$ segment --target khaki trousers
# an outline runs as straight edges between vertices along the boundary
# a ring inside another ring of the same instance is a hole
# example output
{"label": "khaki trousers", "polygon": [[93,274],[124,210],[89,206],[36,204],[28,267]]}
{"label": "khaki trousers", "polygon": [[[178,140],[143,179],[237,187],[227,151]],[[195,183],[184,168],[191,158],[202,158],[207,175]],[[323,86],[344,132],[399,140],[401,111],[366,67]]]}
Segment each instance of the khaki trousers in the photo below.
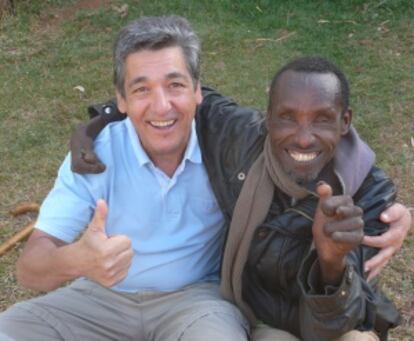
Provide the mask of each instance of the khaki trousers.
{"label": "khaki trousers", "polygon": [[122,294],[108,289],[88,280],[80,279],[69,286],[31,300],[17,304],[0,314],[0,340],[29,341],[53,341],[57,340],[76,341],[132,340],[137,341],[222,341],[248,341],[248,325],[237,308],[221,298],[217,284],[206,283],[195,285],[170,293],[148,292],[132,294]]}
{"label": "khaki trousers", "polygon": [[[301,341],[297,337],[285,331],[273,328],[270,327],[264,324],[259,325],[253,329],[252,334],[251,340],[254,341]],[[362,332],[354,330],[343,335],[339,338],[331,341],[379,341],[378,336],[373,332]]]}

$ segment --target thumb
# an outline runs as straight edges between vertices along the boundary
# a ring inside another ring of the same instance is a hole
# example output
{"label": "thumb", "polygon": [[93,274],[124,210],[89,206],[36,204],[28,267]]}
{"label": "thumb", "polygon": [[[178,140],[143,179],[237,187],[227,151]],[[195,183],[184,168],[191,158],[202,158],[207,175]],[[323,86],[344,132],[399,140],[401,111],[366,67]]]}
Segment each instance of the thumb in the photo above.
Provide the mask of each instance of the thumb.
{"label": "thumb", "polygon": [[332,196],[332,190],[331,186],[327,183],[323,181],[320,181],[316,186],[316,192],[319,197],[319,199],[317,207],[315,214],[315,219],[317,218],[322,219],[326,219],[327,210],[326,205],[324,205],[326,200]]}
{"label": "thumb", "polygon": [[326,214],[325,202],[332,196],[332,189],[330,185],[323,181],[320,181],[316,186],[316,192],[319,197],[318,204],[314,216],[314,221],[312,227],[312,231],[316,248],[319,249],[324,246],[327,240],[328,236],[325,234],[324,229],[325,224],[332,220],[332,217]]}
{"label": "thumb", "polygon": [[101,232],[105,234],[106,234],[105,228],[106,222],[107,213],[108,209],[105,200],[101,199],[100,198],[97,202],[95,212],[91,222],[88,228],[92,231],[97,232]]}
{"label": "thumb", "polygon": [[323,181],[320,181],[317,185],[316,191],[320,199],[319,202],[323,201],[332,196],[332,189],[330,185]]}

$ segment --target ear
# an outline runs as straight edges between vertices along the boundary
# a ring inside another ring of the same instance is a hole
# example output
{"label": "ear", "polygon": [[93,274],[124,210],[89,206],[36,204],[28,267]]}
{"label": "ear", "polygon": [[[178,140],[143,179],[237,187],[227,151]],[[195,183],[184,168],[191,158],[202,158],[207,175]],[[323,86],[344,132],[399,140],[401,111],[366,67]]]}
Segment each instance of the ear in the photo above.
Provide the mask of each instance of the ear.
{"label": "ear", "polygon": [[202,103],[203,98],[201,88],[200,82],[198,82],[195,90],[196,100],[196,104],[199,105]]}
{"label": "ear", "polygon": [[271,113],[269,108],[266,113],[265,120],[265,124],[267,131],[270,131],[270,121]]}
{"label": "ear", "polygon": [[122,113],[127,113],[127,105],[126,100],[123,95],[116,91],[117,104],[118,110]]}
{"label": "ear", "polygon": [[349,131],[352,120],[352,109],[350,108],[348,108],[343,114],[341,118],[341,134],[342,136],[346,135]]}

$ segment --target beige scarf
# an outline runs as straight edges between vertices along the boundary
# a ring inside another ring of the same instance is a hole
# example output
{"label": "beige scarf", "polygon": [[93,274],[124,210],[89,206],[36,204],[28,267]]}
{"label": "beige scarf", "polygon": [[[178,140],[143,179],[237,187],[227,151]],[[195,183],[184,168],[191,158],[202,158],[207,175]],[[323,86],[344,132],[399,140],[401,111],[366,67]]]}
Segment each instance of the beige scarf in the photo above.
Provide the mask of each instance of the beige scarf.
{"label": "beige scarf", "polygon": [[247,258],[251,241],[255,231],[258,226],[263,223],[268,213],[273,197],[275,186],[290,196],[296,199],[302,199],[310,193],[290,179],[284,172],[273,156],[269,137],[267,137],[264,145],[264,149],[251,168],[243,186],[235,207],[227,239],[221,273],[221,292],[224,298],[236,304],[251,322],[255,324],[255,318],[253,313],[246,303],[242,300],[242,274]]}

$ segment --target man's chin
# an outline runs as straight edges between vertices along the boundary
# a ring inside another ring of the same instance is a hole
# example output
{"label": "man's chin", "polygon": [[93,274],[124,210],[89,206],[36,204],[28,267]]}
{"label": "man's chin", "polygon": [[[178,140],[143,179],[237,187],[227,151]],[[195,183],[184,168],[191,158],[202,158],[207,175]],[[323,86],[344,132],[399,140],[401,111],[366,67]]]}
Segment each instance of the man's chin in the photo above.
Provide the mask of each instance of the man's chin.
{"label": "man's chin", "polygon": [[301,186],[305,186],[307,184],[316,180],[318,176],[319,172],[315,172],[317,171],[310,173],[302,174],[295,172],[292,171],[287,173],[290,179],[295,182],[299,185]]}

